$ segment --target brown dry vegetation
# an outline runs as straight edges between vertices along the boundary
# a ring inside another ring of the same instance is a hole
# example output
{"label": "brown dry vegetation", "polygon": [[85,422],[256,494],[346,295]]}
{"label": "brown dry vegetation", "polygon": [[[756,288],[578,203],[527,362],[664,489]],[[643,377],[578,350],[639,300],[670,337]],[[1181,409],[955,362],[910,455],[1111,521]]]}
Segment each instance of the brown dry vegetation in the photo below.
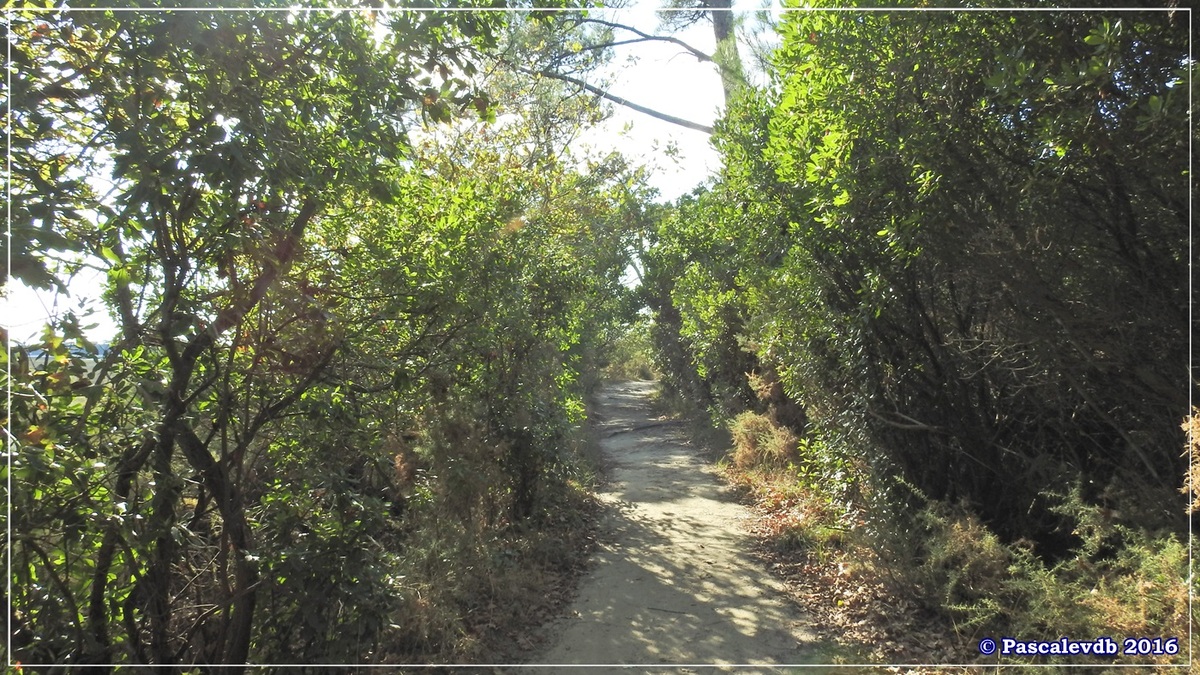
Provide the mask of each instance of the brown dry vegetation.
{"label": "brown dry vegetation", "polygon": [[1187,435],[1188,439],[1184,454],[1189,460],[1189,466],[1181,492],[1191,498],[1188,509],[1190,514],[1194,514],[1200,510],[1200,408],[1193,408],[1192,415],[1186,418],[1181,426]]}
{"label": "brown dry vegetation", "polygon": [[[930,502],[920,514],[920,530],[906,534],[877,532],[854,510],[837,509],[821,491],[797,478],[796,464],[780,464],[766,440],[782,435],[765,416],[745,412],[730,422],[733,442],[722,462],[723,476],[740,491],[758,515],[749,528],[759,543],[758,554],[786,584],[792,598],[812,613],[823,636],[843,646],[839,662],[908,664],[997,663],[978,654],[978,641],[986,636],[1036,634],[1045,628],[1080,640],[1101,635],[1180,637],[1181,653],[1187,653],[1188,587],[1179,577],[1187,567],[1187,549],[1172,537],[1140,538],[1118,529],[1102,514],[1068,498],[1063,507],[1080,520],[1079,530],[1097,555],[1083,555],[1070,562],[1052,566],[1037,559],[1027,545],[1004,543],[967,510]],[[1180,657],[1163,656],[1125,661],[1163,663],[1162,672],[1172,672]],[[1098,550],[1115,536],[1127,537],[1126,549],[1116,554]],[[947,672],[944,668],[888,667],[887,672]]]}

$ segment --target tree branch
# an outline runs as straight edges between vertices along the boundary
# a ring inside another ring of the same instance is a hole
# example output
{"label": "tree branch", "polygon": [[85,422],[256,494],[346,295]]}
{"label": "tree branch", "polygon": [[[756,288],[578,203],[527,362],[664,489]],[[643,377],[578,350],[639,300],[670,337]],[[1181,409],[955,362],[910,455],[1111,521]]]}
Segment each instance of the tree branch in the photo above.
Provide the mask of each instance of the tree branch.
{"label": "tree branch", "polygon": [[899,412],[895,411],[892,413],[906,422],[899,422],[885,418],[875,411],[868,407],[865,411],[873,417],[895,428],[916,431],[941,432],[943,431],[940,427],[923,423]]}
{"label": "tree branch", "polygon": [[[277,246],[265,269],[255,282],[249,295],[220,312],[216,320],[207,333],[202,332],[198,335],[210,335],[210,341],[241,321],[244,316],[265,297],[268,290],[280,273],[290,264],[307,225],[317,211],[318,205],[315,200],[310,199],[305,201],[284,238]],[[200,349],[193,349],[189,343],[189,350],[199,353]]]}
{"label": "tree branch", "polygon": [[[252,542],[252,532],[245,514],[242,494],[238,486],[230,479],[226,466],[214,459],[204,443],[186,423],[176,423],[172,429],[188,462],[201,476],[203,483],[213,498],[221,515],[225,534],[232,548],[235,582],[231,599],[232,618],[225,636],[228,640],[223,658],[227,664],[244,664],[248,661],[256,599],[255,591],[259,577],[255,563],[248,556]],[[242,672],[242,665],[232,669],[235,674]]]}
{"label": "tree branch", "polygon": [[[682,48],[702,62],[713,62],[713,57],[674,37],[653,35],[623,24],[590,18],[586,18],[579,23],[590,23],[627,31],[639,36],[644,41],[660,41],[674,44]],[[599,46],[612,46],[625,43],[613,43]]]}
{"label": "tree branch", "polygon": [[703,125],[654,110],[609,93],[601,89],[576,78],[545,70],[535,71],[519,68],[523,72],[534,75],[539,75],[566,82],[582,88],[600,97],[669,123],[712,135],[715,131],[711,126]]}

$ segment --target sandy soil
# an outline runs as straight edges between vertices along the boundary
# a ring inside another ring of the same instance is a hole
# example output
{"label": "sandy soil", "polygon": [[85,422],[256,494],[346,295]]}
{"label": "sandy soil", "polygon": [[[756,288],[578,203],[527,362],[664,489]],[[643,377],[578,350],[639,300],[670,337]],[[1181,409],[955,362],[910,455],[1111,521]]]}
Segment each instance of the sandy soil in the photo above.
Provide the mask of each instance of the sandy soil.
{"label": "sandy soil", "polygon": [[[777,673],[789,671],[778,664],[813,664],[827,661],[806,616],[788,600],[779,582],[750,555],[750,541],[742,524],[751,516],[722,484],[696,447],[689,445],[674,422],[656,418],[647,398],[657,385],[651,381],[608,384],[601,393],[597,416],[603,451],[610,464],[609,481],[599,496],[607,506],[602,527],[604,534],[592,572],[582,581],[578,596],[565,617],[550,628],[549,648],[529,661],[528,673],[558,672],[552,665],[587,664],[606,667],[561,669],[565,672],[708,673],[712,672]],[[728,664],[719,669],[702,664]]]}

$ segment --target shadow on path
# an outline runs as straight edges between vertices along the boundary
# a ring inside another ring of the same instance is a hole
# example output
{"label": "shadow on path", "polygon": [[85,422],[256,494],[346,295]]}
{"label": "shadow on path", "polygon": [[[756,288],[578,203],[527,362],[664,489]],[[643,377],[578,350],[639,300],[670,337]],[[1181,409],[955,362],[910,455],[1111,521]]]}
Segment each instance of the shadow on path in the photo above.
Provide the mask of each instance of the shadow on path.
{"label": "shadow on path", "polygon": [[[611,464],[610,481],[599,496],[608,506],[603,527],[605,534],[592,573],[582,582],[578,598],[554,630],[558,633],[547,650],[531,661],[542,666],[524,668],[527,673],[557,672],[552,665],[611,665],[577,672],[696,672],[782,673],[788,669],[772,665],[825,663],[829,655],[809,629],[809,619],[787,600],[780,583],[749,555],[750,543],[741,523],[750,515],[720,483],[710,467],[670,421],[656,420],[648,398],[657,385],[651,381],[610,384],[601,391],[597,415],[603,451]],[[759,664],[752,668],[699,667],[695,664]],[[638,664],[642,668],[620,668],[617,664]],[[820,672],[806,667],[804,673]]]}

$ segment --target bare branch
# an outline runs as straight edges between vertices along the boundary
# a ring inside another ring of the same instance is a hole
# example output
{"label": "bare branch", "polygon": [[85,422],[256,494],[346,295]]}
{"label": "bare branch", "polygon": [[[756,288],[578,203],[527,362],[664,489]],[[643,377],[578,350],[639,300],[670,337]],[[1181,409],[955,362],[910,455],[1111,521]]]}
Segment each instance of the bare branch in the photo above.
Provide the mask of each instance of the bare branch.
{"label": "bare branch", "polygon": [[693,122],[648,108],[612,94],[576,78],[546,70],[532,71],[522,68],[521,71],[528,74],[539,75],[566,82],[582,88],[602,98],[627,107],[642,113],[673,124],[712,135],[714,131],[713,127]]}
{"label": "bare branch", "polygon": [[[626,25],[593,18],[585,18],[580,23],[590,23],[616,29],[623,30],[636,34],[644,41],[660,41],[674,44],[681,47],[694,56],[701,62],[713,62],[713,57],[676,38],[668,36],[661,36],[649,34],[632,27]],[[623,44],[627,42],[618,42],[611,45],[600,45],[604,46],[613,46],[617,44]]]}
{"label": "bare branch", "polygon": [[634,44],[638,44],[647,42],[660,40],[661,38],[654,37],[650,38],[635,38],[591,45],[585,45],[580,48],[581,51],[593,51],[607,49],[613,47]]}

